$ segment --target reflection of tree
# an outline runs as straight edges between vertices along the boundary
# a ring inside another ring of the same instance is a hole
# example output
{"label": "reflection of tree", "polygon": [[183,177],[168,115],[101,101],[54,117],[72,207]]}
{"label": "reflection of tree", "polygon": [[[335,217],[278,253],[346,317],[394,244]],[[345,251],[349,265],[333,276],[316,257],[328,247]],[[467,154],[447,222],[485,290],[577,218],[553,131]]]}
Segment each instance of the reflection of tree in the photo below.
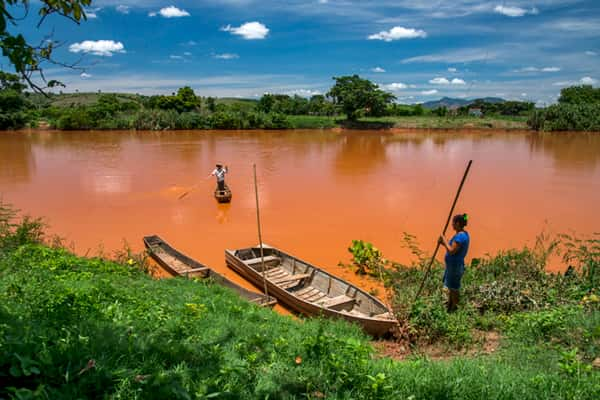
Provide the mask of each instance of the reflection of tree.
{"label": "reflection of tree", "polygon": [[33,143],[38,144],[48,149],[59,149],[64,150],[71,154],[77,154],[86,159],[103,160],[103,164],[115,168],[127,159],[135,158],[140,159],[158,159],[163,158],[169,160],[173,164],[181,163],[192,169],[198,166],[194,163],[201,158],[202,145],[204,137],[202,133],[188,131],[166,132],[142,131],[138,132],[124,131],[113,131],[93,132],[85,131],[63,132],[59,131],[48,134],[33,134],[30,139]]}
{"label": "reflection of tree", "polygon": [[594,168],[600,161],[600,136],[596,134],[579,133],[575,134],[559,133],[555,134],[545,133],[534,133],[528,137],[531,152],[540,152],[550,155],[554,162],[556,167],[567,169],[577,169],[577,170]]}
{"label": "reflection of tree", "polygon": [[352,175],[368,173],[376,168],[380,168],[385,165],[387,161],[385,137],[381,134],[375,134],[364,132],[351,132],[340,137],[341,139],[341,144],[335,159],[336,170],[343,175]]}
{"label": "reflection of tree", "polygon": [[397,134],[389,135],[384,137],[384,142],[387,144],[391,144],[412,145],[417,148],[423,145],[430,138],[430,134],[416,133],[409,133],[403,132]]}
{"label": "reflection of tree", "polygon": [[3,133],[0,137],[0,183],[19,183],[28,182],[35,169],[35,161],[29,136],[22,134],[13,134]]}

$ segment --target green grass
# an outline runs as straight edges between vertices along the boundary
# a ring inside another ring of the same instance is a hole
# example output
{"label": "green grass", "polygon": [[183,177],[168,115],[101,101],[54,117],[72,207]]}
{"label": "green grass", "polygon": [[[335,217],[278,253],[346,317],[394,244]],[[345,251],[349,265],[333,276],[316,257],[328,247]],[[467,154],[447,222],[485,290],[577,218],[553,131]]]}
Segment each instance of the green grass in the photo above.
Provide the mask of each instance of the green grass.
{"label": "green grass", "polygon": [[493,116],[480,118],[467,116],[463,117],[440,117],[432,115],[424,116],[390,117],[384,117],[362,118],[361,121],[380,122],[384,122],[393,123],[395,128],[443,129],[459,129],[463,128],[486,129],[529,129],[527,125],[527,117],[515,117]]}
{"label": "green grass", "polygon": [[290,123],[291,129],[324,129],[337,127],[339,125],[335,122],[340,117],[318,116],[305,116],[301,115],[297,116],[290,115],[286,117]]}
{"label": "green grass", "polygon": [[516,314],[499,322],[507,328],[505,346],[492,356],[476,357],[457,357],[448,361],[432,361],[424,357],[415,357],[402,362],[376,357],[368,339],[357,328],[346,323],[319,319],[297,320],[247,303],[228,290],[209,282],[180,279],[154,280],[134,266],[103,259],[78,257],[61,248],[53,248],[40,244],[39,226],[30,220],[27,226],[13,220],[9,208],[0,207],[0,301],[0,398],[23,399],[70,399],[93,398],[122,399],[321,399],[596,399],[600,394],[599,373],[590,367],[589,354],[597,353],[598,313],[587,305],[558,309],[537,319]]}

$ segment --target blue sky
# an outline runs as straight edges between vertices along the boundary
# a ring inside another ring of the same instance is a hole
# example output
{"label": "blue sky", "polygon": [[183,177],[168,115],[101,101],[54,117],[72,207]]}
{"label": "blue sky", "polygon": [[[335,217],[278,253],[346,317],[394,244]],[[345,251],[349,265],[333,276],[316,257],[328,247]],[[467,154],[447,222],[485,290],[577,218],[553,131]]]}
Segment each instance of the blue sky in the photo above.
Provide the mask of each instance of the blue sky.
{"label": "blue sky", "polygon": [[78,26],[59,16],[49,17],[39,29],[35,28],[36,16],[34,11],[12,31],[23,32],[30,41],[37,41],[50,32],[63,44],[56,52],[56,59],[71,61],[80,60],[86,71],[73,71],[49,65],[46,76],[67,83],[66,91],[113,91],[149,94],[170,93],[184,85],[191,85],[199,96],[260,97],[264,92],[308,95],[327,92],[334,76],[358,74],[377,83],[397,96],[399,102],[412,103],[434,100],[444,96],[470,98],[488,96],[527,100],[546,105],[555,101],[562,87],[582,83],[598,85],[600,78],[600,0],[481,1],[477,0],[361,0],[196,0],[192,1],[132,0],[97,0],[88,10],[89,19]]}

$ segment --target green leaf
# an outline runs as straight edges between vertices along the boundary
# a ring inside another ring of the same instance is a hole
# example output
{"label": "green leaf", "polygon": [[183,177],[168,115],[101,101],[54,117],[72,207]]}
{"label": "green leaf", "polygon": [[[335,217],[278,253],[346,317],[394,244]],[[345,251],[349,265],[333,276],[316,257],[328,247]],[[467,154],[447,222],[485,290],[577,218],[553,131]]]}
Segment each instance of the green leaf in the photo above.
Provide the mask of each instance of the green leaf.
{"label": "green leaf", "polygon": [[11,366],[10,371],[9,369],[10,374],[14,377],[21,377],[22,375],[20,368],[19,369],[16,365],[12,365],[14,366]]}

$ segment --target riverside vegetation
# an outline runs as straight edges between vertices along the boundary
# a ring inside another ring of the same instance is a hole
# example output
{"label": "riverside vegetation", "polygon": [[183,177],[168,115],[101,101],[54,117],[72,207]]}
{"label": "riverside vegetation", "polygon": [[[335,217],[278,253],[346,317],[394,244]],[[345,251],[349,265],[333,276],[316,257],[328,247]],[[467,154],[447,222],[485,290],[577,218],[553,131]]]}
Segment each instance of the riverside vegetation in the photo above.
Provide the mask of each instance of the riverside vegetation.
{"label": "riverside vegetation", "polygon": [[335,77],[336,83],[326,95],[315,95],[309,98],[287,95],[265,94],[259,100],[225,99],[197,96],[191,87],[184,87],[171,95],[146,96],[134,94],[101,93],[41,94],[26,92],[25,87],[16,75],[0,72],[0,129],[17,129],[27,126],[33,127],[44,126],[64,130],[111,129],[162,130],[191,129],[314,129],[347,126],[367,129],[396,127],[403,128],[484,128],[509,129],[564,130],[600,131],[600,89],[589,86],[580,86],[563,89],[558,104],[542,109],[535,109],[533,103],[516,101],[494,102],[475,100],[470,105],[451,109],[443,106],[430,110],[419,104],[407,105],[393,103],[394,96],[385,92],[369,81],[356,76]]}
{"label": "riverside vegetation", "polygon": [[[75,398],[147,399],[202,399],[215,398],[248,399],[334,398],[343,399],[596,399],[600,394],[600,373],[592,365],[599,355],[600,317],[597,293],[598,240],[567,239],[569,259],[575,270],[566,275],[546,275],[543,271],[543,254],[533,250],[508,251],[470,266],[465,277],[465,293],[461,311],[447,315],[436,292],[440,282],[429,281],[424,296],[414,305],[411,299],[422,276],[422,269],[387,263],[380,271],[376,264],[384,261],[377,249],[356,243],[368,274],[377,267],[397,296],[398,312],[404,321],[396,336],[407,336],[416,352],[403,361],[395,361],[376,353],[367,337],[346,322],[317,319],[296,320],[247,303],[228,290],[210,282],[180,279],[154,280],[144,272],[144,259],[124,252],[116,259],[77,257],[54,241],[45,245],[41,220],[18,217],[9,206],[0,206],[0,398],[22,399]],[[454,349],[475,346],[472,329],[499,331],[504,339],[496,352],[486,355],[462,355]],[[418,353],[421,341],[446,343],[455,356],[439,362]],[[413,238],[408,236],[407,243],[423,258]]]}

